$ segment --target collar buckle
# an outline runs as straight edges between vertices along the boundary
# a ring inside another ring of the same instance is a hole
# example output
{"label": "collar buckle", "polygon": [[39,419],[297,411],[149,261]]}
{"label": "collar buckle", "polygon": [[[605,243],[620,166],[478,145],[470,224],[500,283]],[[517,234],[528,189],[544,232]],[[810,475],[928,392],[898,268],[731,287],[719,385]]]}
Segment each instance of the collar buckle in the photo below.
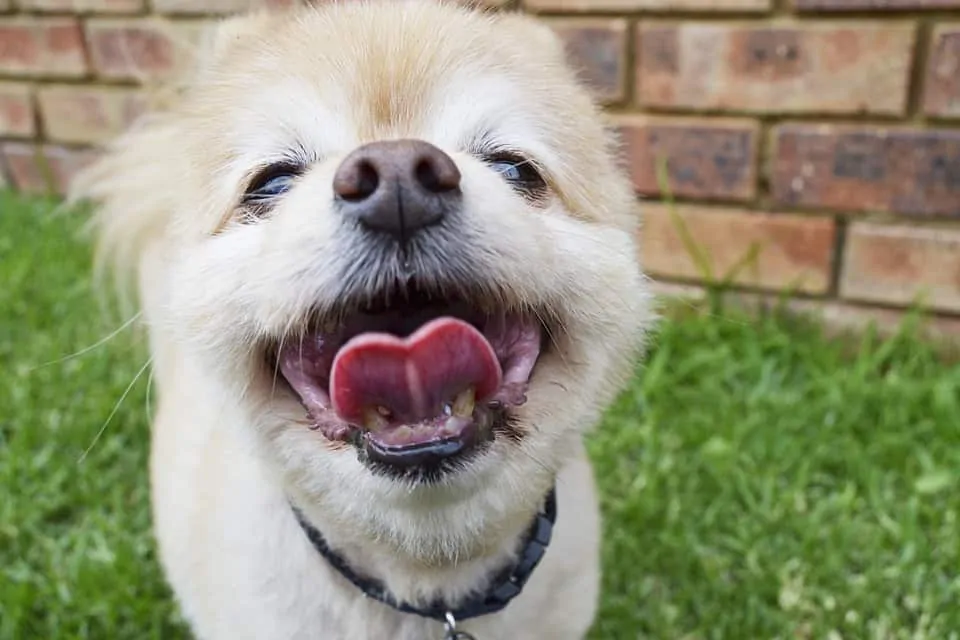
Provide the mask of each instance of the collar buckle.
{"label": "collar buckle", "polygon": [[456,628],[456,620],[452,612],[448,611],[444,614],[445,619],[444,626],[444,635],[443,640],[476,640],[473,636],[464,631],[458,631]]}

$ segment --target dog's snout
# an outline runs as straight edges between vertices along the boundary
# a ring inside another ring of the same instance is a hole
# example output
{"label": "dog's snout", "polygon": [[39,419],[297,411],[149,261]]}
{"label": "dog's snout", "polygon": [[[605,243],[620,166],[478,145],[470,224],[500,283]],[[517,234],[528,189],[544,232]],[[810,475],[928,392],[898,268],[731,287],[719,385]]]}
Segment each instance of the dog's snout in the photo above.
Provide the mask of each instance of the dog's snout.
{"label": "dog's snout", "polygon": [[335,173],[333,187],[344,215],[353,216],[368,229],[385,232],[403,242],[418,230],[437,223],[460,204],[461,197],[459,169],[451,157],[431,143],[418,140],[394,140],[369,143],[356,149],[345,158]]}

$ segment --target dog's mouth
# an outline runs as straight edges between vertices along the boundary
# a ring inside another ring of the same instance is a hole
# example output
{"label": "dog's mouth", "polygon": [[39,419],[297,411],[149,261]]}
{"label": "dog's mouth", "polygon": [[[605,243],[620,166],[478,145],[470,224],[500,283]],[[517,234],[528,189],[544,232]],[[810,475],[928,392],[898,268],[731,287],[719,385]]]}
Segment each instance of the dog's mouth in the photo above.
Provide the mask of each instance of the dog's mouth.
{"label": "dog's mouth", "polygon": [[331,440],[353,443],[366,462],[403,469],[436,465],[464,455],[493,440],[499,427],[509,420],[511,408],[524,404],[528,385],[540,354],[546,329],[538,313],[484,310],[462,299],[443,299],[415,291],[388,298],[342,317],[341,321],[312,324],[323,326],[286,339],[276,351],[278,369],[306,408],[311,426]]}

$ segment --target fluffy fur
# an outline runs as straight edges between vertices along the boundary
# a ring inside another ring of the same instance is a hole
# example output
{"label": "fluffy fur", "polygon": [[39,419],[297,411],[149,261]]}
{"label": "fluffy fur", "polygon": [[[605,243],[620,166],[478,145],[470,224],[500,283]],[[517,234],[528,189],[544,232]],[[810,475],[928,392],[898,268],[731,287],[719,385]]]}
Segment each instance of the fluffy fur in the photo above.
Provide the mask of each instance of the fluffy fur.
{"label": "fluffy fur", "polygon": [[[149,337],[157,404],[152,431],[151,480],[156,534],[165,573],[196,636],[203,639],[440,638],[442,626],[367,600],[317,556],[296,523],[287,501],[293,500],[357,570],[384,581],[398,598],[413,602],[441,595],[453,600],[478,587],[511,556],[551,484],[558,487],[559,517],[553,543],[522,595],[503,612],[463,624],[477,638],[581,639],[593,621],[599,590],[599,519],[591,472],[581,440],[622,387],[632,370],[651,316],[637,252],[635,200],[598,110],[564,61],[563,47],[547,27],[520,15],[479,12],[436,2],[370,1],[249,15],[224,21],[201,56],[198,69],[172,100],[119,139],[76,181],[75,197],[93,201],[102,255],[133,280]],[[328,442],[306,426],[304,409],[261,360],[264,341],[294,339],[308,314],[375,287],[398,266],[363,267],[361,238],[345,229],[333,206],[332,175],[342,158],[361,143],[388,138],[424,138],[447,152],[461,169],[465,202],[461,227],[442,240],[443,251],[417,258],[424,273],[472,271],[488,283],[499,305],[549,308],[559,320],[551,349],[542,355],[515,420],[520,439],[498,438],[489,450],[440,482],[420,485],[370,473],[350,446]],[[310,168],[265,217],[250,222],[237,202],[255,171],[278,159],[294,159]],[[545,202],[528,202],[478,158],[477,151],[493,145],[520,150],[540,167],[551,190]]]}

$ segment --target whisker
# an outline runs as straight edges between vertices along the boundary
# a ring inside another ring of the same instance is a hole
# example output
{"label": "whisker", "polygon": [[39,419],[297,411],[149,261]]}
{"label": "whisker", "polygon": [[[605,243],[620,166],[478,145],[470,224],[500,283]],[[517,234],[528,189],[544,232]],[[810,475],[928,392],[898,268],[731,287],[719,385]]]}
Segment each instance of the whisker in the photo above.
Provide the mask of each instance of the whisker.
{"label": "whisker", "polygon": [[277,356],[274,363],[273,372],[271,394],[271,398],[275,397],[276,386],[279,375],[279,371],[280,355],[283,351],[285,338],[287,333],[285,330],[279,341]]}
{"label": "whisker", "polygon": [[545,471],[552,474],[554,471],[545,463],[532,454],[521,447],[518,447],[518,450],[526,457],[535,464]]}
{"label": "whisker", "polygon": [[151,368],[148,376],[145,403],[145,410],[149,423],[153,424],[153,410],[151,401],[152,397],[151,393],[154,379],[154,370]]}
{"label": "whisker", "polygon": [[64,357],[44,363],[30,370],[31,373],[51,365],[63,363],[84,355],[102,346],[120,334],[129,327],[141,317],[142,312],[139,312],[127,320],[119,327],[93,344],[81,349],[78,351]]}
{"label": "whisker", "polygon": [[91,443],[76,462],[81,465],[90,452],[102,436],[111,421],[139,379],[152,363],[152,359],[150,357],[140,369],[128,385],[104,423],[99,430]]}

